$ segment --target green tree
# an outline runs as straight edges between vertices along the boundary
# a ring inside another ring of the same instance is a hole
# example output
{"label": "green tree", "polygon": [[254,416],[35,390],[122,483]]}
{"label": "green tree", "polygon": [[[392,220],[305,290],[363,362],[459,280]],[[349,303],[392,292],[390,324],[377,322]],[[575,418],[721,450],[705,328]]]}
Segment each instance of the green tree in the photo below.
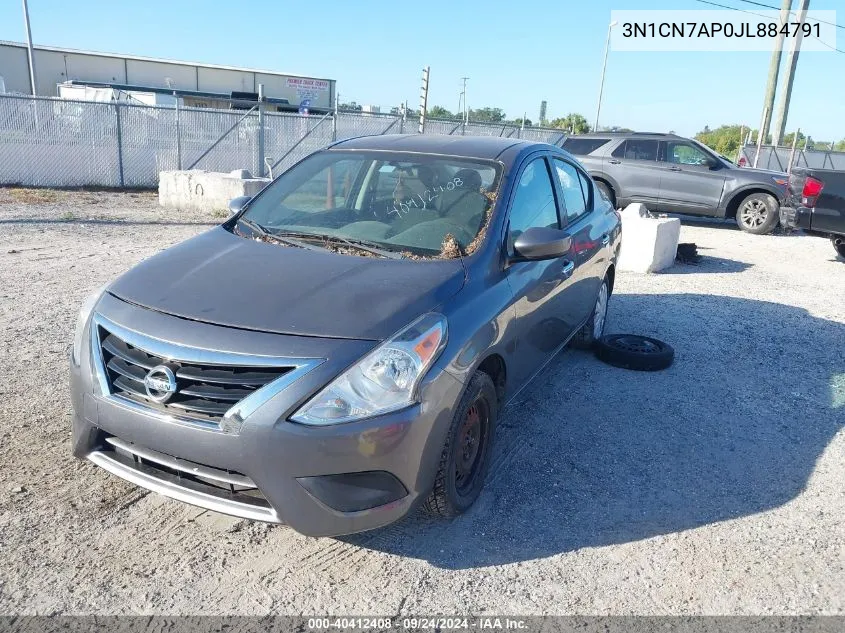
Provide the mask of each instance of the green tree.
{"label": "green tree", "polygon": [[[780,145],[784,146],[791,147],[795,136],[795,132],[791,132],[793,133],[786,134],[782,140]],[[798,131],[798,136],[797,149],[803,149],[806,137],[802,132]]]}
{"label": "green tree", "polygon": [[[520,126],[523,124],[523,120],[521,117],[507,122],[509,123]],[[524,124],[527,128],[533,125],[532,121],[530,119],[526,118]]]}
{"label": "green tree", "polygon": [[695,139],[711,148],[718,153],[730,158],[735,157],[742,141],[741,136],[745,136],[748,132],[748,128],[738,125],[724,125],[712,130],[707,126],[695,136]]}
{"label": "green tree", "polygon": [[826,150],[841,151],[845,151],[845,139],[838,141],[840,142],[824,141],[813,141],[811,138],[809,145],[810,148],[812,148],[823,151]]}
{"label": "green tree", "polygon": [[549,127],[557,128],[569,131],[574,134],[585,134],[590,132],[591,128],[587,122],[586,118],[582,115],[577,113],[571,113],[562,118],[556,118],[548,123]]}
{"label": "green tree", "polygon": [[444,119],[449,120],[457,118],[456,115],[451,112],[447,109],[439,105],[435,105],[427,109],[426,116],[431,119]]}
{"label": "green tree", "polygon": [[478,109],[469,109],[468,116],[469,120],[473,122],[483,122],[500,123],[505,120],[505,112],[500,108],[485,107]]}

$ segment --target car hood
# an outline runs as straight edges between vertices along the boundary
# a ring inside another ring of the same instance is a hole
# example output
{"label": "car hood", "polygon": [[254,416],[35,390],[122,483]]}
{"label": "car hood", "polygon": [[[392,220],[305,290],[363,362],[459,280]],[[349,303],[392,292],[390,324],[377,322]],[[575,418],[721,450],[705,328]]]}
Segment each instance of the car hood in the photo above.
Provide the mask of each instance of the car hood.
{"label": "car hood", "polygon": [[435,308],[458,292],[464,284],[464,269],[460,260],[418,261],[344,255],[262,242],[237,236],[219,226],[143,261],[115,281],[107,291],[125,301],[161,312],[193,320],[233,327],[292,335],[381,340],[389,337],[419,315]]}

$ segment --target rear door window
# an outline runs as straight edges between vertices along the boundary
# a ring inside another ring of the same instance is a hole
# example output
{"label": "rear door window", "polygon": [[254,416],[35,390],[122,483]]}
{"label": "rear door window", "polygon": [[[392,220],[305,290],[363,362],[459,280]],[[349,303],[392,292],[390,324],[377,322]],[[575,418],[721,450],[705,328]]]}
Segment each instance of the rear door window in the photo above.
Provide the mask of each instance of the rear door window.
{"label": "rear door window", "polygon": [[612,139],[606,138],[586,138],[570,137],[563,143],[563,149],[574,155],[587,155],[606,144]]}
{"label": "rear door window", "polygon": [[653,140],[628,139],[612,152],[612,157],[632,160],[656,161],[658,152],[658,140]]}
{"label": "rear door window", "polygon": [[574,166],[569,163],[559,159],[554,159],[555,172],[561,188],[561,191],[566,210],[566,220],[565,224],[569,224],[585,213],[586,213],[588,197],[585,195],[579,172]]}

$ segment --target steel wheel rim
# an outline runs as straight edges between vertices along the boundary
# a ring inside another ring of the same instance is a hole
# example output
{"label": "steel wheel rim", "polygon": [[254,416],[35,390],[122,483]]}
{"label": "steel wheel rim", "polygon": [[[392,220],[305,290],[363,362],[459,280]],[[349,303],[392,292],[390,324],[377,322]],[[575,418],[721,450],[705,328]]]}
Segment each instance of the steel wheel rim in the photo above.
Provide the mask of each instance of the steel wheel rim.
{"label": "steel wheel rim", "polygon": [[483,455],[487,439],[487,431],[489,420],[489,410],[484,400],[479,396],[468,409],[461,424],[456,443],[455,452],[455,487],[459,495],[464,496],[472,489],[483,460]]}
{"label": "steel wheel rim", "polygon": [[660,352],[660,347],[651,341],[647,339],[623,336],[618,338],[614,341],[616,347],[629,351],[642,354],[654,354]]}
{"label": "steel wheel rim", "polygon": [[765,203],[760,200],[748,200],[743,205],[740,214],[740,219],[744,225],[752,228],[756,228],[762,226],[768,215],[769,210]]}
{"label": "steel wheel rim", "polygon": [[601,284],[596,304],[593,326],[593,335],[594,339],[600,339],[603,333],[606,319],[608,301],[608,290],[606,282]]}

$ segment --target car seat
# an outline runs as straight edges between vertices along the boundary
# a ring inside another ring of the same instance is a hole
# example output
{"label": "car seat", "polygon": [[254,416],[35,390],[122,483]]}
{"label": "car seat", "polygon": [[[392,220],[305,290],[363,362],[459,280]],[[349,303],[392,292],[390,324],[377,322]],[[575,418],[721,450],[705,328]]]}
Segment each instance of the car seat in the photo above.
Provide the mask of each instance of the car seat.
{"label": "car seat", "polygon": [[452,190],[447,190],[440,194],[441,198],[439,208],[441,217],[447,219],[452,223],[466,228],[466,231],[474,237],[477,233],[484,218],[484,212],[488,203],[487,198],[481,193],[482,179],[478,171],[471,169],[461,169],[455,173],[453,180],[462,182]]}

